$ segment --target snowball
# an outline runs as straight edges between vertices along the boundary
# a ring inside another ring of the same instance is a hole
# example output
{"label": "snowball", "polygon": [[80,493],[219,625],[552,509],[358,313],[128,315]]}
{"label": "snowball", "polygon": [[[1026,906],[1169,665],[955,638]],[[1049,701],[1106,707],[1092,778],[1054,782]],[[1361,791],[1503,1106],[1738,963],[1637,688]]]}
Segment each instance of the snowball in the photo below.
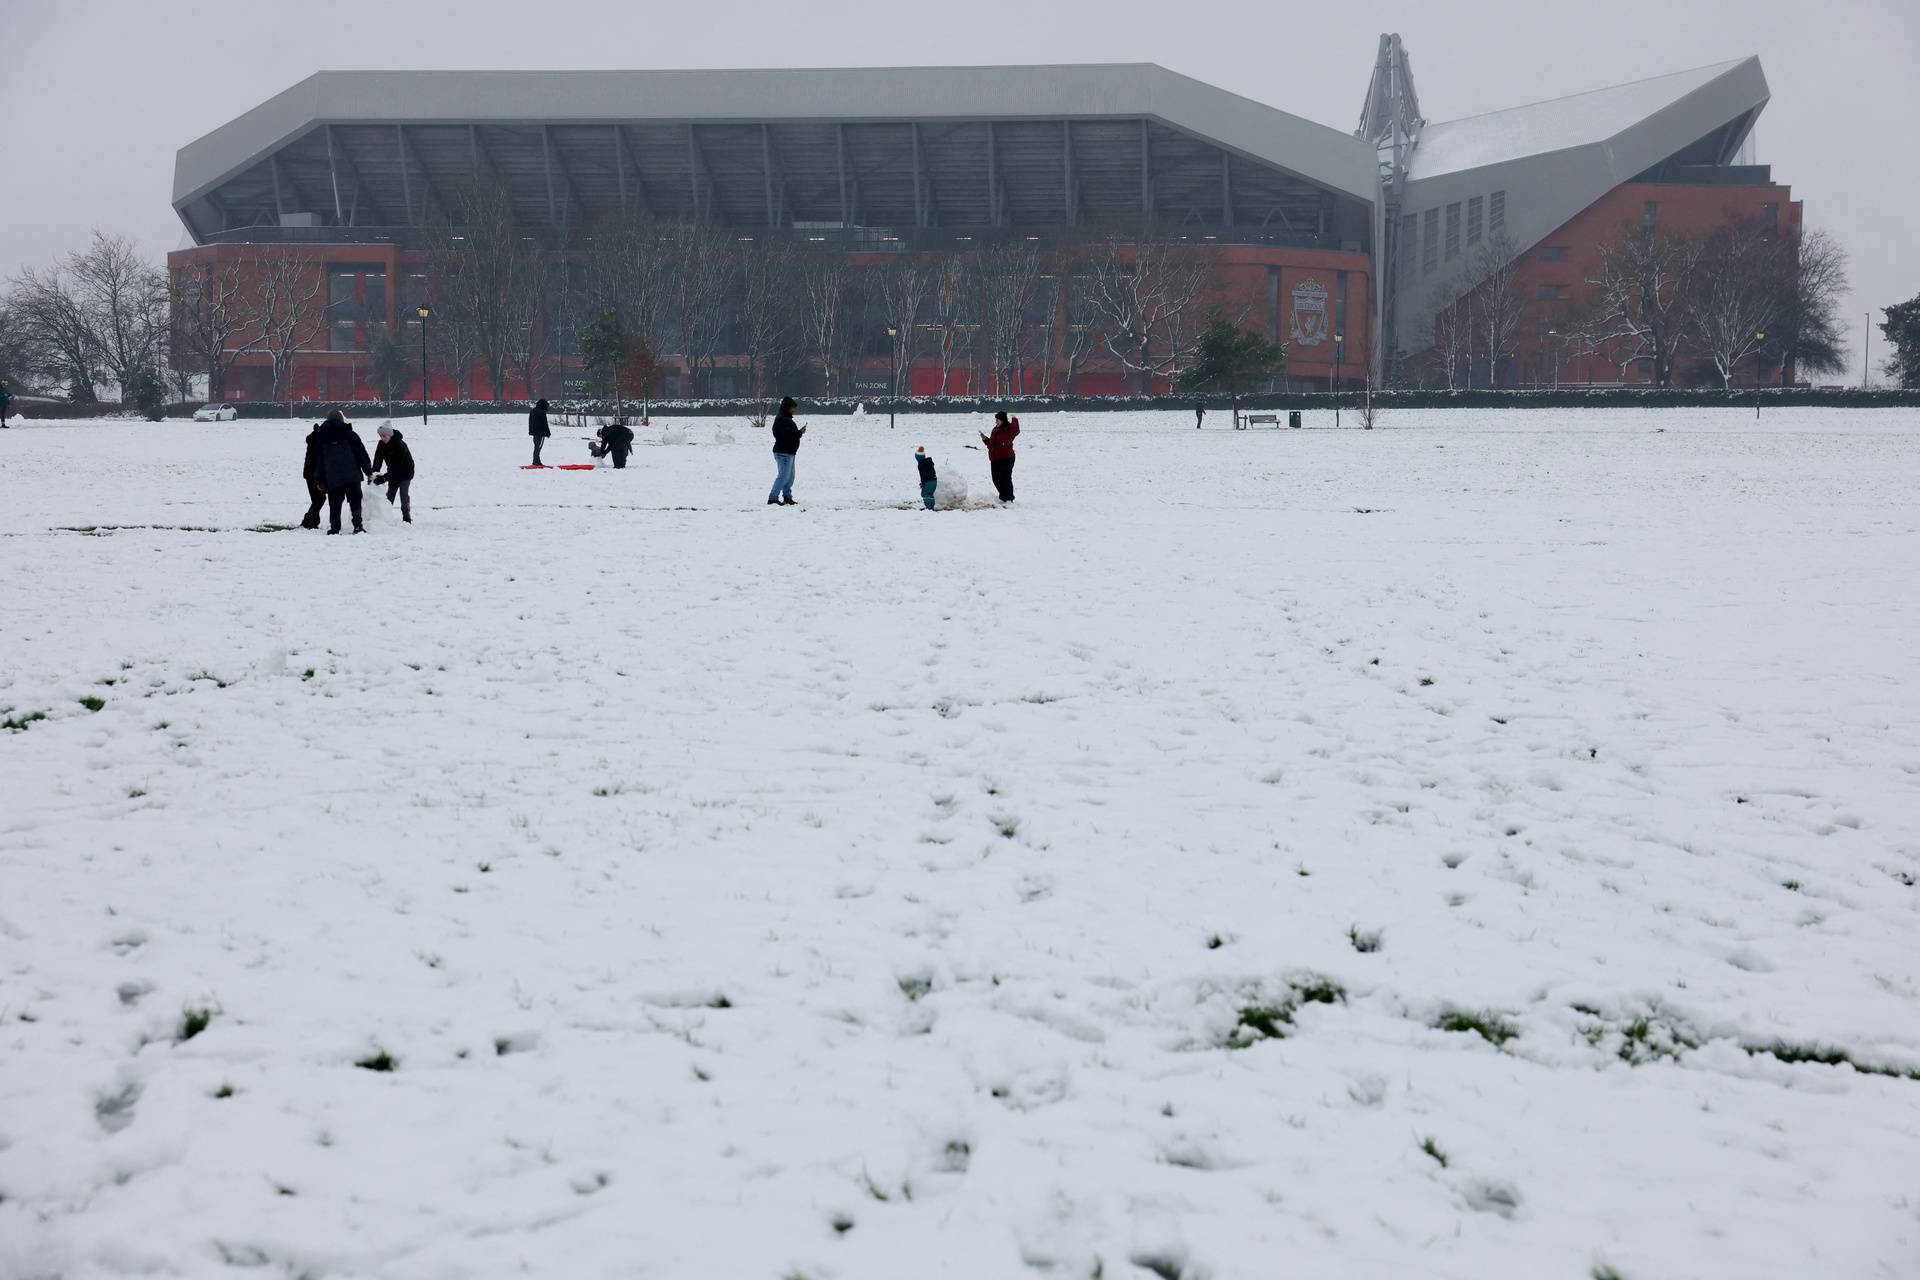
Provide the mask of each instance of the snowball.
{"label": "snowball", "polygon": [[673,446],[685,445],[690,443],[687,431],[680,427],[668,427],[662,431],[661,444]]}
{"label": "snowball", "polygon": [[950,510],[964,507],[968,494],[967,483],[963,475],[957,471],[943,471],[938,474],[935,497],[935,510]]}

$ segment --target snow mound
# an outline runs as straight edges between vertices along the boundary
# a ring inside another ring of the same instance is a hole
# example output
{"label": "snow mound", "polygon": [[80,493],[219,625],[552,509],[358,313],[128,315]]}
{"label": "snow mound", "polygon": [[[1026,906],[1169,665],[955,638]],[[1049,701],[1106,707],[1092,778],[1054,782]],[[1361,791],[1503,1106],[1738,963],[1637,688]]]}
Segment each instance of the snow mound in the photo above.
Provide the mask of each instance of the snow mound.
{"label": "snow mound", "polygon": [[670,446],[679,446],[691,443],[689,434],[685,428],[679,427],[668,427],[662,431],[661,443]]}
{"label": "snow mound", "polygon": [[735,443],[735,437],[732,431],[727,427],[723,425],[716,428],[714,435],[714,444],[730,444]]}
{"label": "snow mound", "polygon": [[935,497],[935,510],[951,510],[965,507],[968,496],[968,486],[963,474],[953,471],[938,475]]}

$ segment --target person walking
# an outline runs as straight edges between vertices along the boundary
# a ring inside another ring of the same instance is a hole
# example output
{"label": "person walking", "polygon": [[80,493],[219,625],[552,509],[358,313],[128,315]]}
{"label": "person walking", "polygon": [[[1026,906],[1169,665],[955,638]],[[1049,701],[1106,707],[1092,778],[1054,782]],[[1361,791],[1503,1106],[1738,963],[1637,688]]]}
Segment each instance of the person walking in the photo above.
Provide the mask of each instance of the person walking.
{"label": "person walking", "polygon": [[542,467],[541,454],[544,443],[551,435],[548,419],[548,401],[544,398],[539,398],[530,412],[528,430],[533,442],[532,467]]}
{"label": "person walking", "polygon": [[792,397],[783,397],[772,426],[773,448],[776,464],[776,477],[767,501],[768,505],[796,505],[792,494],[797,450],[807,428],[796,424],[791,414],[798,406]]}
{"label": "person walking", "polygon": [[411,523],[410,500],[410,485],[415,473],[414,459],[402,433],[389,425],[384,424],[376,431],[380,441],[374,454],[373,465],[375,472],[372,483],[388,485],[387,500],[391,506],[397,494],[403,515],[403,522]]}
{"label": "person walking", "polygon": [[305,441],[305,451],[302,473],[310,504],[301,521],[301,528],[318,530],[320,526],[320,513],[326,501],[326,487],[319,443],[323,424],[315,423]]}
{"label": "person walking", "polygon": [[1014,440],[1021,430],[1017,418],[1012,418],[1004,411],[995,411],[995,424],[991,435],[981,435],[982,442],[986,445],[994,487],[1001,502],[1009,503],[1015,500],[1012,478],[1015,460]]}
{"label": "person walking", "polygon": [[1196,430],[1201,429],[1203,420],[1205,415],[1205,406],[1203,401],[1195,401],[1194,406],[1196,421],[1195,420]]}
{"label": "person walking", "polygon": [[316,432],[321,476],[329,509],[329,535],[341,533],[341,509],[343,501],[351,508],[354,534],[364,533],[361,477],[372,478],[373,468],[363,442],[338,410],[333,410]]}
{"label": "person walking", "polygon": [[936,505],[937,473],[933,460],[927,454],[924,446],[920,446],[916,451],[915,458],[918,468],[921,496],[926,510],[934,510]]}
{"label": "person walking", "polygon": [[11,429],[7,421],[13,397],[6,379],[0,377],[0,429]]}

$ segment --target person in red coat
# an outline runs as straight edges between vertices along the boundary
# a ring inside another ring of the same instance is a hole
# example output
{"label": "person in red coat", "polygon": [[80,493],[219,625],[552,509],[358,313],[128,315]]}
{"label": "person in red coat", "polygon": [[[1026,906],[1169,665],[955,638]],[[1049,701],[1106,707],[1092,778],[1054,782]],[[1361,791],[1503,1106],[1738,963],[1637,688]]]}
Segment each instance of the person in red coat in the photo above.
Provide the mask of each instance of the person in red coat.
{"label": "person in red coat", "polygon": [[993,482],[999,498],[1003,503],[1015,501],[1012,477],[1015,460],[1014,440],[1021,430],[1017,418],[1010,418],[1005,411],[996,411],[995,425],[990,435],[980,436],[987,449]]}

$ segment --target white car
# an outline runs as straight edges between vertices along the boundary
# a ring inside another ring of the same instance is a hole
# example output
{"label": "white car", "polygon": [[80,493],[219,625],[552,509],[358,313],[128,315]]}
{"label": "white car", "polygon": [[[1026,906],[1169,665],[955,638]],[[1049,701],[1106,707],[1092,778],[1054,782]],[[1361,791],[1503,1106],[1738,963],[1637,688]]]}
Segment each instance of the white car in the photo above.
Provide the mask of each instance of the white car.
{"label": "white car", "polygon": [[195,411],[192,416],[192,420],[198,422],[214,422],[235,420],[237,416],[237,408],[228,404],[209,404]]}

